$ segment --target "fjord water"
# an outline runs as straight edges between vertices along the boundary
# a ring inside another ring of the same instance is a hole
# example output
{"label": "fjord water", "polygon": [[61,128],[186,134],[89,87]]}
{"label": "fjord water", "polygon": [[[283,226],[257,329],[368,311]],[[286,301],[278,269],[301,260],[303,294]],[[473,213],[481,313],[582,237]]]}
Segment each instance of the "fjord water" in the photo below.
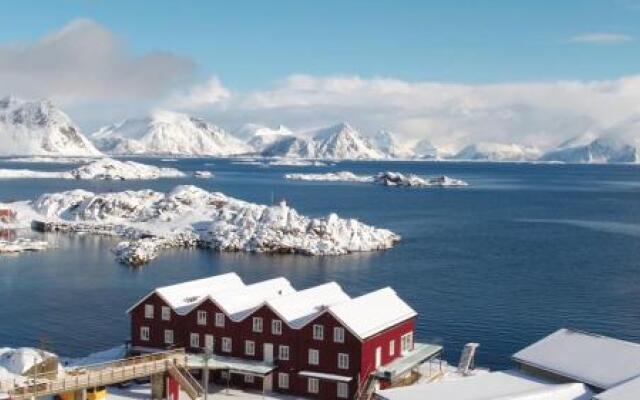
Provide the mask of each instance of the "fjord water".
{"label": "fjord water", "polygon": [[[201,250],[171,250],[143,268],[132,268],[116,263],[110,250],[115,240],[87,235],[46,235],[58,248],[45,252],[0,258],[0,346],[34,346],[43,340],[55,352],[76,357],[122,343],[130,335],[126,309],[154,287],[231,271],[237,272],[247,282],[285,275],[298,289],[335,280],[352,296],[389,285],[419,312],[418,340],[445,344],[445,358],[456,362],[462,345],[470,341],[481,342],[478,364],[495,368],[508,367],[511,353],[560,327],[574,327],[640,342],[640,168],[633,166],[545,165],[474,163],[345,162],[329,167],[264,167],[236,164],[229,160],[182,160],[171,163],[152,158],[143,162],[177,167],[185,171],[212,170],[216,177],[207,181],[189,178],[151,181],[101,182],[50,180],[22,180],[0,181],[1,200],[33,198],[42,193],[77,188],[100,191],[148,188],[165,191],[178,184],[194,184],[253,202],[266,203],[283,199],[302,213],[318,217],[333,212],[400,233],[404,239],[392,250],[333,257],[277,256],[236,253],[224,254]],[[432,176],[444,174],[469,181],[470,188],[428,189],[394,188],[363,184],[284,181],[282,175],[288,172],[323,172],[340,170],[366,174],[389,170]],[[70,169],[69,165],[5,163],[1,166],[58,170]]]}

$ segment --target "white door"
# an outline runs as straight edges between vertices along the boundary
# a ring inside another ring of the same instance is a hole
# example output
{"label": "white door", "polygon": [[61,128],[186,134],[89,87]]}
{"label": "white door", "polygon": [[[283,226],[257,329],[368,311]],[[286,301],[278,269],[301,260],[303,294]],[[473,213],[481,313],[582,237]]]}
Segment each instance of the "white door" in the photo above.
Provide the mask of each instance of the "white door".
{"label": "white door", "polygon": [[206,334],[205,337],[205,346],[207,350],[214,351],[214,336],[209,334]]}
{"label": "white door", "polygon": [[263,347],[263,351],[264,361],[267,363],[273,363],[273,344],[269,343],[264,343]]}
{"label": "white door", "polygon": [[273,374],[269,374],[263,378],[263,390],[266,392],[271,392],[272,390],[273,382],[272,384]]}
{"label": "white door", "polygon": [[376,349],[375,356],[375,367],[376,369],[380,367],[382,362],[382,347],[378,346]]}

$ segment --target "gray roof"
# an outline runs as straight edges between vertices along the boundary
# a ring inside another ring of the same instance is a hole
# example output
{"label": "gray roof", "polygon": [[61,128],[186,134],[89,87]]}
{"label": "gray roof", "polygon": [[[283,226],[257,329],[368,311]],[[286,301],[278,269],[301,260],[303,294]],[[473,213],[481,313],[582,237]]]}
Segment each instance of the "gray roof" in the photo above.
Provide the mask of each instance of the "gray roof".
{"label": "gray roof", "polygon": [[638,400],[640,397],[640,377],[632,379],[613,388],[601,393],[594,397],[597,400]]}
{"label": "gray roof", "polygon": [[515,362],[527,365],[573,380],[579,381],[600,389],[605,390],[625,382],[640,375],[640,345],[630,342],[599,335],[563,328],[516,353],[512,357]]}

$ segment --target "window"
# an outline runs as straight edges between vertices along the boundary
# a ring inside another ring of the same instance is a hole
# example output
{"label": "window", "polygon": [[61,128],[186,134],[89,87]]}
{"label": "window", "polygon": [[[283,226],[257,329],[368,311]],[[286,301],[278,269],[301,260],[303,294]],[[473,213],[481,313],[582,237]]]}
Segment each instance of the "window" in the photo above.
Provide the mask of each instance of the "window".
{"label": "window", "polygon": [[395,354],[395,340],[391,339],[389,343],[389,354],[390,356],[394,356]]}
{"label": "window", "polygon": [[260,317],[254,317],[253,320],[253,332],[257,332],[259,333],[263,331],[263,319]]}
{"label": "window", "polygon": [[169,321],[171,318],[171,309],[167,306],[162,306],[161,311],[161,316],[162,320],[167,321]]}
{"label": "window", "polygon": [[272,320],[271,325],[271,333],[274,335],[281,335],[282,333],[282,321],[280,320]]}
{"label": "window", "polygon": [[205,311],[200,310],[198,311],[197,312],[197,324],[199,325],[206,326],[207,324],[207,312]]}
{"label": "window", "polygon": [[230,376],[228,371],[221,371],[221,378],[224,379],[228,380]]}
{"label": "window", "polygon": [[413,348],[413,334],[414,333],[410,332],[401,337],[401,353],[404,354],[407,352],[411,351]]}
{"label": "window", "polygon": [[345,339],[345,332],[344,328],[340,327],[334,327],[333,334],[334,342],[337,343],[344,343]]}
{"label": "window", "polygon": [[308,385],[307,389],[308,393],[312,393],[315,394],[319,393],[319,380],[316,378],[308,378],[307,383]]}
{"label": "window", "polygon": [[190,347],[193,348],[199,348],[200,346],[200,335],[197,333],[191,333],[190,338]]}
{"label": "window", "polygon": [[324,326],[322,325],[314,324],[313,327],[313,339],[318,340],[323,340],[324,336]]}
{"label": "window", "polygon": [[308,354],[308,364],[313,365],[319,365],[319,351],[316,349],[309,349]]}
{"label": "window", "polygon": [[244,375],[244,382],[247,383],[254,383],[254,376],[252,375]]}
{"label": "window", "polygon": [[348,398],[348,393],[349,389],[348,388],[348,384],[344,382],[337,382],[337,397],[345,399]]}
{"label": "window", "polygon": [[174,340],[174,334],[173,330],[165,330],[164,333],[164,340],[165,344],[173,344]]}
{"label": "window", "polygon": [[255,342],[253,341],[246,340],[245,343],[245,355],[249,355],[251,356],[255,355]]}
{"label": "window", "polygon": [[232,339],[228,337],[223,337],[222,340],[222,351],[225,352],[230,353],[232,350]]}
{"label": "window", "polygon": [[218,327],[224,327],[225,325],[225,316],[223,313],[217,312],[215,315],[215,326]]}
{"label": "window", "polygon": [[281,360],[289,360],[289,346],[285,345],[279,345],[278,352],[278,359]]}
{"label": "window", "polygon": [[149,341],[150,339],[150,332],[149,327],[143,326],[140,329],[140,340],[145,341]]}
{"label": "window", "polygon": [[149,319],[153,319],[154,317],[154,306],[150,304],[146,304],[145,307],[145,318]]}
{"label": "window", "polygon": [[278,376],[278,387],[282,389],[288,389],[289,387],[289,374],[287,373],[279,373]]}
{"label": "window", "polygon": [[338,368],[341,369],[348,369],[349,367],[349,355],[345,353],[338,353]]}

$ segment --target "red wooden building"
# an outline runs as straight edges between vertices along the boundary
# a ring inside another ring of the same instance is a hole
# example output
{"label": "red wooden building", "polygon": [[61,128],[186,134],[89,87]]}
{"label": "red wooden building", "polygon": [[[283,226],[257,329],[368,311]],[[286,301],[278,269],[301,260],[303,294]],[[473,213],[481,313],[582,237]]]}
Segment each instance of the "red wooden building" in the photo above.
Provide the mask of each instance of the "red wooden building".
{"label": "red wooden building", "polygon": [[[234,272],[212,277],[155,289],[127,311],[131,317],[131,345],[134,352],[154,351],[171,347],[184,347],[189,351],[192,369],[207,368],[212,378],[220,383],[323,399],[351,398],[376,383],[384,385],[411,372],[416,365],[440,354],[440,346],[414,344],[416,312],[387,287],[355,298],[350,297],[334,282],[298,291],[283,277],[246,285]],[[203,351],[213,356],[203,356]]]}

